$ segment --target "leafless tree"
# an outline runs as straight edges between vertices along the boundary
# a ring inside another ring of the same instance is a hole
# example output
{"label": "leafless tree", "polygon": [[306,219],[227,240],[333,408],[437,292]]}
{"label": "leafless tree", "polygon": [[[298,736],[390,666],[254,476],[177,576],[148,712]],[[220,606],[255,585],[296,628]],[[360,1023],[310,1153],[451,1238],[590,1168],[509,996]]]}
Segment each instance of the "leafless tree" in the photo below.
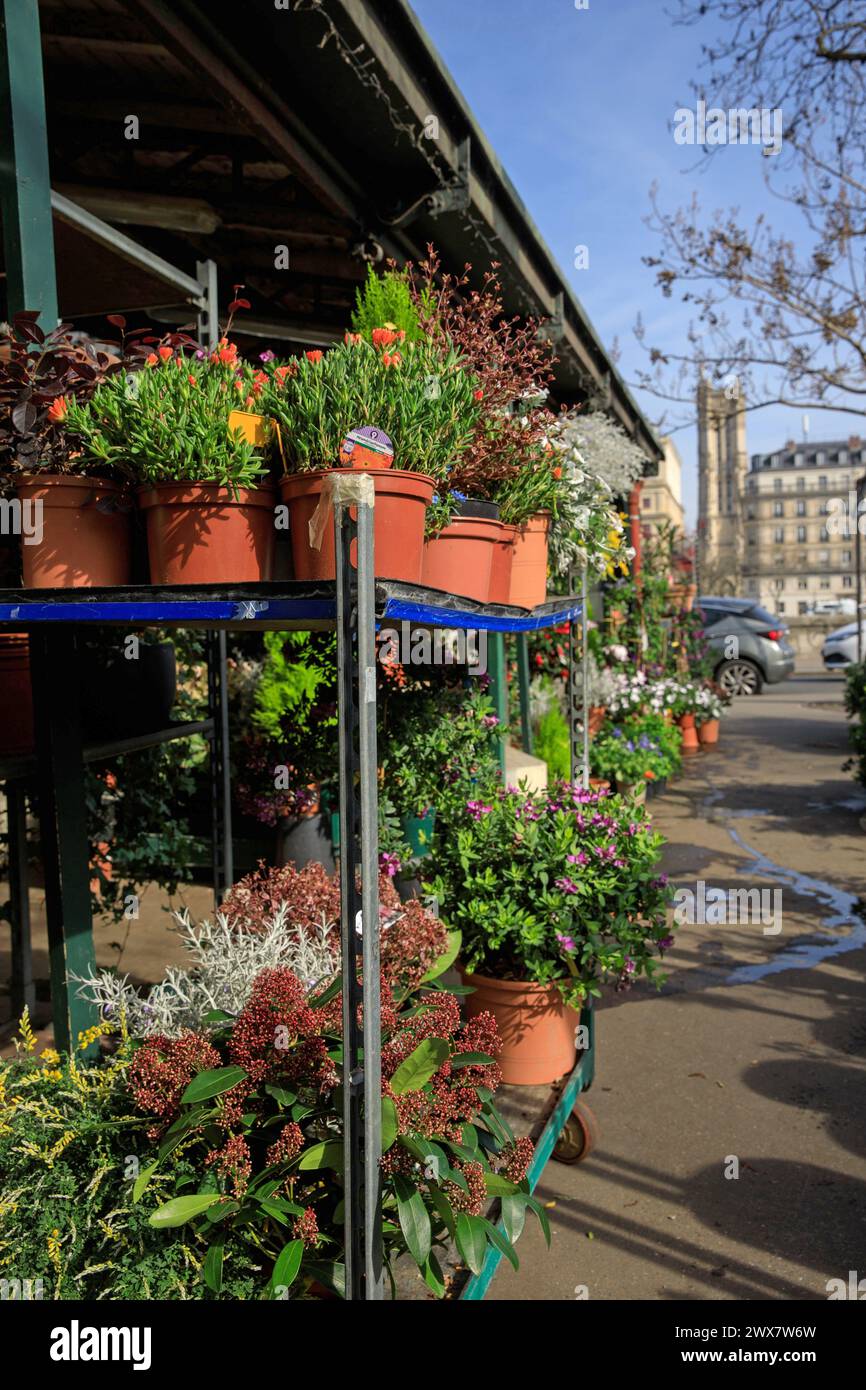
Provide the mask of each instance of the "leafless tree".
{"label": "leafless tree", "polygon": [[[785,230],[774,229],[764,212],[747,224],[737,208],[705,215],[697,198],[675,212],[662,208],[654,187],[647,224],[659,239],[659,253],[645,257],[663,294],[693,306],[694,315],[683,352],[663,351],[651,342],[640,320],[635,331],[649,358],[636,383],[669,403],[693,403],[696,369],[717,385],[739,380],[751,409],[775,403],[866,414],[866,7],[863,0],[679,0],[678,24],[715,24],[720,37],[703,47],[702,81],[693,84],[694,95],[721,109],[783,108],[784,138],[781,155],[763,160],[767,197],[783,204]],[[717,148],[703,152],[708,163],[718,156]]]}

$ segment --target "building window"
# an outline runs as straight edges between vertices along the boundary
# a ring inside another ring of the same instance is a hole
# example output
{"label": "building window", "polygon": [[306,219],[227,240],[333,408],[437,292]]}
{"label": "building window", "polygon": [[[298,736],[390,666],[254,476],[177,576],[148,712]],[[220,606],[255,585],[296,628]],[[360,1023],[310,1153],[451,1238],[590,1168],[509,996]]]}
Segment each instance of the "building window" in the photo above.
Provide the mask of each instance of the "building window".
{"label": "building window", "polygon": [[818,558],[819,564],[825,565],[829,563],[829,552],[826,550],[820,550],[818,553]]}
{"label": "building window", "polygon": [[816,463],[820,466],[824,466],[826,459],[825,453],[822,451],[817,451],[816,456]]}
{"label": "building window", "polygon": [[822,490],[827,490],[828,484],[828,479],[826,475],[820,475],[819,478],[819,488]]}
{"label": "building window", "polygon": [[780,615],[785,613],[785,601],[778,601],[776,607],[777,605],[777,611]]}
{"label": "building window", "polygon": [[774,540],[776,544],[784,544],[784,527],[777,527],[774,531]]}
{"label": "building window", "polygon": [[805,478],[801,476],[797,478],[796,483],[796,487],[798,491],[805,491]]}
{"label": "building window", "polygon": [[853,587],[853,579],[851,575],[842,575],[842,587],[849,589]]}
{"label": "building window", "polygon": [[850,565],[852,562],[852,553],[850,550],[842,551],[841,558],[841,563],[844,565]]}
{"label": "building window", "polygon": [[806,504],[804,500],[798,500],[796,504],[796,514],[798,517],[802,517],[806,515]]}
{"label": "building window", "polygon": [[808,602],[800,600],[802,601],[798,601],[798,613],[801,615],[806,614],[808,610]]}
{"label": "building window", "polygon": [[805,543],[807,538],[805,526],[797,526],[797,539],[798,543]]}
{"label": "building window", "polygon": [[806,590],[808,587],[808,580],[801,578],[798,581],[798,589],[802,590]]}
{"label": "building window", "polygon": [[776,501],[774,504],[773,514],[777,517],[782,517],[784,514],[784,504],[780,501]]}
{"label": "building window", "polygon": [[830,586],[830,582],[829,578],[821,578],[819,581],[819,586],[821,590],[829,590]]}
{"label": "building window", "polygon": [[774,490],[778,492],[782,492],[783,480],[780,478],[774,478]]}

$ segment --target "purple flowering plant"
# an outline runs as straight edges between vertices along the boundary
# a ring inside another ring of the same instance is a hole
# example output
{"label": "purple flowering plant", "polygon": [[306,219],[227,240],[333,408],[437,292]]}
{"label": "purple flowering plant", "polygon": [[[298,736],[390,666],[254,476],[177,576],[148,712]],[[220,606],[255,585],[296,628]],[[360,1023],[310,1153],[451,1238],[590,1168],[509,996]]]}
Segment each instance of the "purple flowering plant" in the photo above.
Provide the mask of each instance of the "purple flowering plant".
{"label": "purple flowering plant", "polygon": [[599,996],[604,983],[623,988],[641,974],[661,984],[658,955],[670,945],[668,878],[657,870],[663,838],[653,830],[643,810],[616,796],[563,782],[543,793],[491,784],[451,810],[448,824],[438,827],[427,883],[449,928],[462,931],[462,962],[467,970],[495,978],[557,984],[568,1004],[578,1006],[588,995]]}

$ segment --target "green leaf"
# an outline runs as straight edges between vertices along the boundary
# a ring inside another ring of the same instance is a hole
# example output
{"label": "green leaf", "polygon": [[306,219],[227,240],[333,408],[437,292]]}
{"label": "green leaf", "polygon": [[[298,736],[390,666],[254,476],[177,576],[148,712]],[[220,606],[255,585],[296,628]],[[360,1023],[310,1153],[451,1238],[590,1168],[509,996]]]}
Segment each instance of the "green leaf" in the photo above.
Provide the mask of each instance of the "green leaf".
{"label": "green leaf", "polygon": [[454,1055],[451,1059],[452,1068],[459,1068],[475,1064],[490,1064],[495,1062],[495,1058],[487,1054],[471,1051]]}
{"label": "green leaf", "polygon": [[437,1071],[450,1054],[450,1045],[445,1039],[427,1038],[418,1045],[414,1050],[400,1065],[390,1079],[391,1088],[394,1093],[399,1095],[421,1089]]}
{"label": "green leaf", "polygon": [[158,1158],[140,1172],[134,1183],[133,1188],[132,1197],[133,1203],[137,1203],[148,1185],[153,1174],[159,1165],[160,1159]]}
{"label": "green leaf", "polygon": [[214,1009],[205,1014],[202,1019],[202,1023],[209,1024],[227,1022],[234,1022],[235,1016],[219,1009]]}
{"label": "green leaf", "polygon": [[274,1084],[267,1083],[263,1089],[276,1100],[280,1105],[289,1106],[293,1105],[297,1099],[297,1095],[294,1093]]}
{"label": "green leaf", "polygon": [[456,1233],[454,1214],[450,1204],[442,1191],[434,1187],[429,1190],[429,1197],[438,1215],[445,1225],[452,1239],[455,1239]]}
{"label": "green leaf", "polygon": [[322,993],[308,1000],[310,1007],[314,1008],[318,1008],[322,1007],[342,992],[342,976],[340,973]]}
{"label": "green leaf", "polygon": [[443,1297],[446,1289],[444,1277],[435,1253],[431,1251],[423,1265],[422,1272],[425,1283],[438,1298]]}
{"label": "green leaf", "polygon": [[511,1242],[490,1222],[483,1218],[479,1218],[483,1223],[489,1240],[509,1261],[515,1270],[519,1270],[519,1260]]}
{"label": "green leaf", "polygon": [[163,1228],[180,1226],[204,1212],[220,1200],[220,1194],[195,1194],[197,1195],[175,1197],[152,1213],[148,1223],[155,1228]]}
{"label": "green leaf", "polygon": [[222,1286],[223,1260],[224,1254],[224,1241],[221,1237],[212,1242],[208,1250],[203,1267],[203,1277],[205,1282],[212,1291],[219,1293]]}
{"label": "green leaf", "polygon": [[421,984],[438,978],[453,964],[459,953],[462,942],[462,933],[458,931],[448,931],[447,936],[448,943],[445,951],[434,963],[430,969],[422,978]]}
{"label": "green leaf", "polygon": [[549,1219],[545,1210],[541,1203],[534,1197],[528,1194],[524,1194],[524,1203],[533,1210],[538,1218],[540,1224],[548,1247],[549,1249],[551,1242],[551,1233]]}
{"label": "green leaf", "polygon": [[492,1196],[507,1196],[517,1194],[520,1190],[518,1185],[500,1174],[485,1172],[484,1179],[487,1192]]}
{"label": "green leaf", "polygon": [[345,1264],[334,1261],[309,1261],[306,1266],[306,1273],[337,1293],[341,1298],[345,1298]]}
{"label": "green leaf", "polygon": [[270,1284],[273,1297],[280,1297],[276,1290],[289,1288],[297,1277],[301,1266],[304,1249],[303,1240],[293,1240],[286,1244],[275,1262]]}
{"label": "green leaf", "polygon": [[188,1085],[181,1098],[182,1104],[192,1104],[225,1093],[247,1077],[247,1073],[237,1065],[199,1072]]}
{"label": "green leaf", "polygon": [[[513,1143],[515,1138],[513,1130],[508,1122],[491,1101],[487,1099],[482,1106],[482,1112],[491,1130],[495,1133],[501,1131],[505,1135],[507,1142]],[[489,1123],[492,1117],[494,1124]]]}
{"label": "green leaf", "polygon": [[383,1154],[389,1150],[396,1140],[398,1132],[398,1119],[396,1107],[392,1097],[382,1097],[382,1136],[381,1145]]}
{"label": "green leaf", "polygon": [[429,1215],[420,1193],[411,1180],[404,1176],[394,1177],[394,1186],[397,1199],[399,1223],[410,1253],[422,1271],[431,1249],[432,1234]]}
{"label": "green leaf", "polygon": [[462,1259],[472,1272],[477,1275],[481,1273],[487,1249],[487,1234],[484,1221],[480,1218],[464,1212],[458,1212],[456,1218],[456,1243]]}
{"label": "green leaf", "polygon": [[519,1195],[511,1196],[503,1196],[501,1204],[501,1213],[502,1221],[509,1239],[513,1244],[517,1242],[524,1228],[526,1211],[525,1193]]}
{"label": "green leaf", "polygon": [[344,1154],[342,1141],[325,1141],[312,1145],[302,1153],[298,1167],[302,1170],[307,1170],[323,1168],[330,1168],[339,1173],[343,1171]]}

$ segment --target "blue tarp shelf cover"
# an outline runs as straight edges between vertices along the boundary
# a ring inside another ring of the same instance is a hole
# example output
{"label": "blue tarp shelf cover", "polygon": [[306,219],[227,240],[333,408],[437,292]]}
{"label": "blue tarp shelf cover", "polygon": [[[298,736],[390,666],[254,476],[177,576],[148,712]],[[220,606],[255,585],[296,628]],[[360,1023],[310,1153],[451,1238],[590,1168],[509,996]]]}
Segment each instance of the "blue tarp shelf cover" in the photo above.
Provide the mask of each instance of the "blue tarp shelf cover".
{"label": "blue tarp shelf cover", "polygon": [[[289,581],[282,583],[110,589],[0,590],[0,625],[25,627],[38,623],[95,623],[134,626],[175,624],[185,626],[214,623],[234,627],[304,627],[331,624],[336,620],[336,596],[334,583],[303,584]],[[537,631],[577,619],[582,605],[576,597],[555,598],[532,610],[484,604],[436,590],[382,580],[376,584],[376,607],[378,623],[401,622],[448,628],[518,633]]]}

